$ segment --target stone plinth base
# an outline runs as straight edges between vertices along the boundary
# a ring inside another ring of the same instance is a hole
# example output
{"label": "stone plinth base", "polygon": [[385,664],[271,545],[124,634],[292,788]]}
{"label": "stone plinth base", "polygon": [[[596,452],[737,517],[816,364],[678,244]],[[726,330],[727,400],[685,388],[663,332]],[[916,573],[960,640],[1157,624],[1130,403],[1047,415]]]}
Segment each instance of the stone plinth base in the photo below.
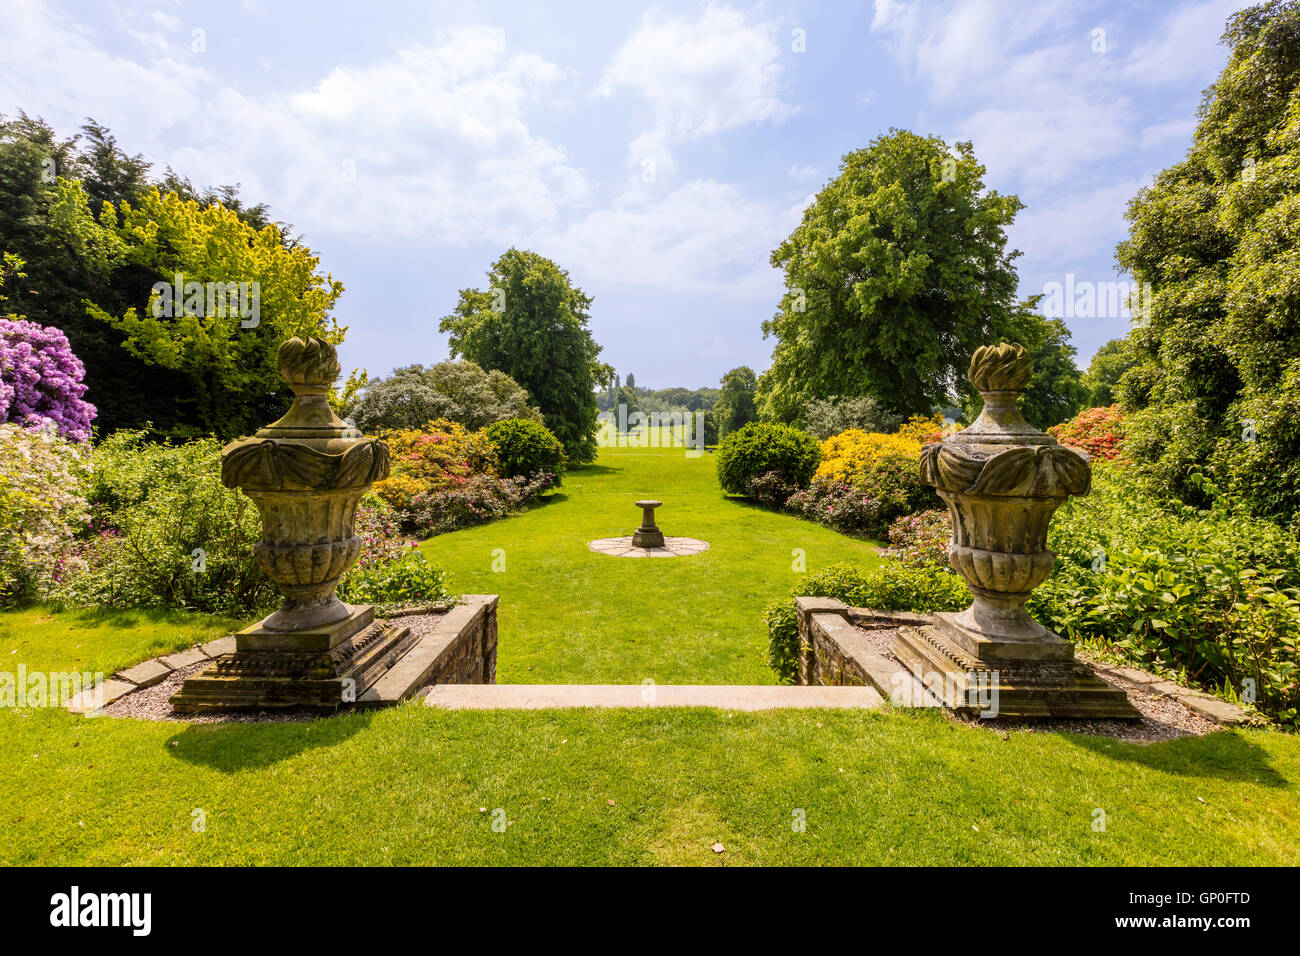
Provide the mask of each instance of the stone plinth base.
{"label": "stone plinth base", "polygon": [[650,529],[638,528],[632,536],[632,546],[637,548],[656,549],[665,548],[665,539],[662,531],[657,528]]}
{"label": "stone plinth base", "polygon": [[[988,652],[983,660],[970,653],[938,626],[899,627],[890,645],[890,650],[927,690],[954,711],[988,717],[1110,719],[1140,719],[1141,715],[1122,690],[1096,676],[1088,665],[1073,658],[1073,645],[1057,637],[1070,651],[1070,660],[1043,660],[1041,656],[1017,659],[1012,648],[975,648]],[[1050,652],[1052,656],[1060,655],[1059,645]]]}
{"label": "stone plinth base", "polygon": [[[800,596],[797,600],[800,649],[798,682],[804,685],[872,686],[896,706],[945,706],[963,713],[1020,718],[1141,718],[1122,690],[1097,676],[1088,664],[1073,658],[1073,644],[1049,632],[1050,640],[1035,641],[1019,654],[1007,653],[1013,649],[974,642],[974,654],[944,630],[945,614],[927,615],[850,607],[835,599]],[[871,638],[871,633],[884,630],[893,633],[886,646],[886,637]]]}
{"label": "stone plinth base", "polygon": [[236,634],[236,651],[219,657],[197,675],[185,681],[180,692],[171,698],[172,707],[183,714],[216,710],[264,710],[290,708],[333,709],[355,701],[417,642],[409,628],[399,622],[375,621],[372,607],[356,607],[347,620],[318,631],[290,634],[268,632],[258,624]]}

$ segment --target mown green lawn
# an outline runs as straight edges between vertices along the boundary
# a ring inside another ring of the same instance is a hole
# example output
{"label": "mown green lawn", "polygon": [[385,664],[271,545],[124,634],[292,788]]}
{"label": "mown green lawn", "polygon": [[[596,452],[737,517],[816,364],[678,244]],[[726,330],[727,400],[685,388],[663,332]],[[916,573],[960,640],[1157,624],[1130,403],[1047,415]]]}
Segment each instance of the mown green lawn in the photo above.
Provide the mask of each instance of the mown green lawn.
{"label": "mown green lawn", "polygon": [[[1271,731],[1236,731],[1145,746],[1063,734],[1002,733],[951,723],[936,712],[785,711],[751,714],[704,710],[445,712],[412,705],[296,724],[194,725],[74,717],[53,709],[0,710],[0,862],[76,864],[641,863],[1152,864],[1293,865],[1300,861],[1300,739]],[[501,593],[500,674],[509,681],[768,682],[758,613],[765,600],[790,588],[792,549],[804,548],[810,568],[836,560],[872,561],[871,546],[786,517],[725,501],[712,478],[712,463],[645,451],[605,453],[599,465],[570,475],[563,498],[508,521],[435,539],[424,546],[462,591]],[[100,615],[33,609],[0,616],[0,668],[105,669],[217,635],[228,625],[180,615]],[[630,502],[645,495],[660,497],[665,530],[708,539],[715,549],[696,559],[614,559],[585,551],[590,538],[629,533],[639,515]],[[494,548],[505,549],[506,571],[491,571]]]}
{"label": "mown green lawn", "polygon": [[[498,682],[507,683],[708,683],[771,684],[776,680],[766,664],[767,636],[761,620],[763,604],[793,587],[800,571],[846,560],[864,566],[879,562],[873,543],[851,539],[827,528],[725,498],[717,483],[713,454],[688,459],[682,449],[606,449],[597,464],[569,472],[559,493],[522,516],[428,540],[421,548],[427,559],[449,570],[453,587],[463,593],[500,594]],[[631,534],[642,518],[634,502],[645,497],[664,501],[655,518],[665,533],[707,540],[711,549],[699,555],[666,559],[617,558],[588,551],[587,541]]]}

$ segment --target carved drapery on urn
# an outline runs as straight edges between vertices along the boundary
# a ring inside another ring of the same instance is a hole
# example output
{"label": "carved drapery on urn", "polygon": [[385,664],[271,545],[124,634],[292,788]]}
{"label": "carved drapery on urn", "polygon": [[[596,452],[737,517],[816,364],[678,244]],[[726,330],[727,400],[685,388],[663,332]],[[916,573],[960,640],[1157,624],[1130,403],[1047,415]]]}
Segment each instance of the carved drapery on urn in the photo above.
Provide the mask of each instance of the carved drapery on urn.
{"label": "carved drapery on urn", "polygon": [[1016,403],[1034,371],[1026,350],[1016,343],[979,348],[972,358],[968,376],[985,400],[980,416],[970,427],[924,449],[921,463],[922,481],[935,487],[952,515],[954,533],[949,555],[950,564],[966,580],[974,596],[973,605],[955,619],[959,626],[995,639],[1018,641],[1040,640],[1052,634],[1025,614],[1023,606],[1030,593],[1051,574],[1055,556],[1045,545],[1051,516],[1068,496],[1088,493],[1092,474],[1087,454],[1060,444],[1025,421]]}
{"label": "carved drapery on urn", "polygon": [[388,477],[390,466],[389,450],[383,441],[359,437],[328,405],[328,389],[341,371],[333,345],[319,338],[294,338],[284,341],[277,354],[277,367],[294,392],[294,402],[284,417],[247,438],[236,440],[222,449],[222,481],[227,487],[238,488],[257,505],[263,524],[263,540],[255,546],[255,560],[286,597],[282,606],[262,623],[269,630],[294,631],[331,624],[349,616],[350,609],[333,594],[340,578],[358,559],[362,542],[354,534],[355,509],[370,484]]}

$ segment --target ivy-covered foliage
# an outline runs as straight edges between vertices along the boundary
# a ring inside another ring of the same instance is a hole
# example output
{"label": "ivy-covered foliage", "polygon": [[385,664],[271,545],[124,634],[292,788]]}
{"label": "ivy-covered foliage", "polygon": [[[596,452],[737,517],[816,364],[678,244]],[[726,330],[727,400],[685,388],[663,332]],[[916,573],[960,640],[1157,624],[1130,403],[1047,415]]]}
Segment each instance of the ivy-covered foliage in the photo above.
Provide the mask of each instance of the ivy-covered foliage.
{"label": "ivy-covered foliage", "polygon": [[1147,490],[1202,505],[1209,501],[1192,476],[1205,468],[1215,486],[1236,493],[1255,514],[1293,523],[1300,510],[1300,285],[1300,5],[1292,0],[1270,0],[1231,15],[1223,39],[1230,57],[1220,77],[1205,91],[1191,148],[1184,159],[1165,170],[1132,200],[1127,213],[1131,234],[1118,248],[1118,262],[1151,291],[1150,303],[1127,341],[1135,365],[1120,379],[1119,403],[1133,412],[1127,422],[1129,454],[1142,464]]}

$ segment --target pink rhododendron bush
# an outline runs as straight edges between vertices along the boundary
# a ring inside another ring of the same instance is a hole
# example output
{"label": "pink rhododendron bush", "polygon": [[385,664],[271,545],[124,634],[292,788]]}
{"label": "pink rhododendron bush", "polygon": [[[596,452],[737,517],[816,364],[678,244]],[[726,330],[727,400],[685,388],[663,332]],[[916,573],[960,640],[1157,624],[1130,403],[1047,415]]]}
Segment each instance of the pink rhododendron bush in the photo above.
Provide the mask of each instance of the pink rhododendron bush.
{"label": "pink rhododendron bush", "polygon": [[75,535],[85,527],[89,507],[82,494],[89,454],[86,443],[67,440],[48,428],[27,428],[3,423],[0,427],[0,605],[43,593],[58,582],[65,556]]}
{"label": "pink rhododendron bush", "polygon": [[0,421],[26,425],[50,425],[66,438],[83,442],[89,440],[96,408],[82,398],[86,390],[83,365],[73,352],[63,331],[17,317],[0,318]]}

